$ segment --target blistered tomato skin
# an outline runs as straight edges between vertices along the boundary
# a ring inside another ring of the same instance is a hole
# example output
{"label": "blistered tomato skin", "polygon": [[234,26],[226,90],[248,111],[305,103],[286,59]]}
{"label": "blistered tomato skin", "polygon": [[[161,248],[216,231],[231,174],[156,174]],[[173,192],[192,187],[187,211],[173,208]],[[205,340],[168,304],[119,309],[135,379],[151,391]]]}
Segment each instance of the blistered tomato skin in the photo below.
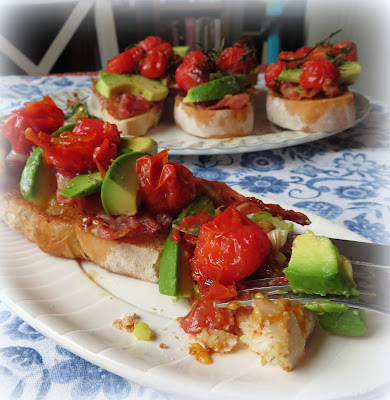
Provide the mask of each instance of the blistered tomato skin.
{"label": "blistered tomato skin", "polygon": [[118,145],[120,141],[120,135],[116,125],[97,119],[83,119],[78,122],[73,131],[63,131],[59,137],[52,137],[43,132],[36,134],[29,128],[25,133],[27,138],[43,149],[45,159],[48,164],[63,169],[72,171],[83,172],[97,169],[96,160],[106,168],[111,159],[115,158]]}
{"label": "blistered tomato skin", "polygon": [[52,99],[48,96],[44,96],[43,100],[26,103],[26,106],[20,110],[12,111],[10,116],[5,120],[0,122],[0,125],[3,136],[9,140],[14,151],[25,154],[29,154],[33,145],[32,141],[25,137],[24,132],[29,128],[36,134],[42,131],[48,134],[51,134],[64,124],[64,114],[62,110],[58,108]]}
{"label": "blistered tomato skin", "polygon": [[249,52],[243,47],[234,46],[228,48],[223,51],[217,61],[217,65],[223,72],[227,72],[241,74],[248,74],[255,65],[254,57],[252,55],[250,51]]}
{"label": "blistered tomato skin", "polygon": [[163,52],[153,50],[148,53],[145,59],[141,61],[139,66],[140,74],[145,77],[151,79],[156,79],[161,77],[165,72],[166,67],[167,63],[167,58]]}
{"label": "blistered tomato skin", "polygon": [[235,281],[242,279],[250,275],[261,266],[270,250],[270,241],[266,233],[244,215],[234,208],[228,208],[212,221],[202,226],[195,250],[194,257],[191,261],[193,275],[198,284],[200,292],[207,297],[218,299],[228,298],[236,295]]}
{"label": "blistered tomato skin", "polygon": [[159,45],[163,43],[163,41],[160,37],[156,36],[150,36],[145,39],[139,42],[138,45],[142,48],[147,52],[151,50]]}
{"label": "blistered tomato skin", "polygon": [[267,68],[265,72],[265,77],[266,85],[269,89],[270,88],[274,87],[276,84],[276,80],[281,72],[284,68],[286,64],[286,63],[281,61],[277,61],[277,62],[270,64]]}
{"label": "blistered tomato skin", "polygon": [[175,79],[178,85],[183,89],[187,91],[191,88],[207,82],[210,80],[210,71],[207,66],[201,63],[188,64],[182,63],[177,69],[175,75]]}
{"label": "blistered tomato skin", "polygon": [[189,314],[180,320],[180,324],[182,329],[187,333],[195,334],[199,333],[204,329],[211,329],[228,330],[230,326],[234,326],[234,321],[233,312],[225,308],[216,308],[213,300],[199,297],[193,305]]}
{"label": "blistered tomato skin", "polygon": [[343,42],[340,42],[335,45],[334,48],[336,52],[339,56],[341,60],[346,61],[357,61],[358,59],[357,51],[357,47],[355,43],[347,41]]}
{"label": "blistered tomato skin", "polygon": [[135,67],[135,60],[132,53],[130,51],[126,51],[124,52],[119,54],[108,61],[107,64],[106,73],[132,73]]}
{"label": "blistered tomato skin", "polygon": [[175,217],[195,198],[196,192],[195,184],[196,180],[191,171],[180,163],[168,162],[168,149],[153,156],[143,156],[138,159],[136,163],[136,169],[140,184],[139,193],[141,199],[148,210],[156,214],[165,213]]}
{"label": "blistered tomato skin", "polygon": [[325,83],[330,83],[337,82],[340,76],[340,73],[334,65],[330,62],[324,59],[320,60],[312,61],[306,61],[303,65],[302,69],[302,73],[300,77],[299,83],[302,87],[306,89],[317,88],[322,88]]}

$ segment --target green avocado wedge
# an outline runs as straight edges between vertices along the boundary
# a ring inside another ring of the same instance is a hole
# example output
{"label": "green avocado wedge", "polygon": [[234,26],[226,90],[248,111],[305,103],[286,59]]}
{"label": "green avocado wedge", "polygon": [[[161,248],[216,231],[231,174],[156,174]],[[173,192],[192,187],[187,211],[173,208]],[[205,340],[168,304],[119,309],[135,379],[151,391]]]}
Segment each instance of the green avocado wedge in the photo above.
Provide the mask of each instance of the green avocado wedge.
{"label": "green avocado wedge", "polygon": [[[184,255],[179,242],[171,240],[171,234],[173,231],[172,229],[169,235],[165,242],[160,262],[159,281],[159,289],[160,293],[168,296],[189,297],[193,294],[192,286],[191,269],[189,261]],[[180,213],[176,221],[178,221],[189,215],[195,215],[201,212],[205,212],[211,215],[215,214],[215,209],[211,201],[205,197],[199,197]]]}
{"label": "green avocado wedge", "polygon": [[73,198],[85,196],[93,194],[99,193],[102,185],[103,180],[101,176],[100,172],[95,172],[91,173],[77,175],[58,193],[68,198]]}
{"label": "green avocado wedge", "polygon": [[101,186],[101,197],[103,208],[108,215],[123,215],[132,216],[136,214],[138,210],[138,190],[139,184],[136,172],[136,160],[145,153],[131,152],[119,156],[113,163],[108,170]]}
{"label": "green avocado wedge", "polygon": [[323,314],[318,315],[318,320],[321,327],[325,330],[338,335],[345,336],[361,336],[365,334],[366,330],[365,314],[364,310],[352,308],[344,311],[334,312],[327,312]]}
{"label": "green avocado wedge", "polygon": [[291,258],[288,267],[284,269],[284,273],[289,281],[291,289],[296,292],[310,294],[314,293],[322,295],[332,294],[348,296],[354,296],[360,293],[355,289],[356,285],[353,279],[352,265],[346,257],[340,255],[337,248],[333,245],[330,239],[324,236],[316,236],[310,231],[306,231],[305,233],[297,236],[293,241]]}
{"label": "green avocado wedge", "polygon": [[184,103],[192,103],[196,102],[205,101],[218,100],[223,98],[229,94],[233,95],[244,92],[247,83],[245,75],[237,74],[232,74],[221,77],[191,88],[187,93],[187,96],[183,100]]}
{"label": "green avocado wedge", "polygon": [[140,96],[149,101],[163,101],[168,95],[169,89],[160,81],[146,78],[141,75],[135,74],[130,75],[117,73],[107,74],[103,71],[99,71],[98,80],[95,87],[102,95],[108,98],[114,97],[120,94],[128,92],[136,96]]}
{"label": "green avocado wedge", "polygon": [[185,58],[187,54],[188,54],[190,50],[190,46],[189,46],[183,45],[185,46],[174,46],[172,47],[174,54],[175,54],[183,58]]}
{"label": "green avocado wedge", "polygon": [[20,191],[25,199],[38,206],[43,206],[55,191],[57,186],[55,177],[50,166],[46,162],[41,148],[37,147],[31,154],[28,159],[22,173],[20,183]]}
{"label": "green avocado wedge", "polygon": [[149,137],[134,137],[121,137],[120,144],[118,148],[118,155],[124,154],[130,152],[138,152],[147,154],[152,156],[157,154],[158,150],[158,143],[153,139]]}

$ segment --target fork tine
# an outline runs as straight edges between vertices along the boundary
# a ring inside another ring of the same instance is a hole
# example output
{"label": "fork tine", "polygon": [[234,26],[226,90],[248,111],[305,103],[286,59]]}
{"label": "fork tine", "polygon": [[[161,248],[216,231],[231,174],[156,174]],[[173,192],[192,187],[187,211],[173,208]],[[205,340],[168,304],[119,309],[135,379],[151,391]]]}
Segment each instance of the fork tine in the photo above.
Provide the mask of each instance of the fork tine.
{"label": "fork tine", "polygon": [[[390,316],[390,268],[386,266],[375,265],[370,263],[352,260],[354,275],[360,295],[358,297],[348,298],[333,296],[306,295],[302,297],[302,295],[292,292],[285,278],[268,278],[249,281],[241,281],[237,283],[238,294],[251,293],[249,292],[258,291],[265,294],[269,300],[287,299],[303,303],[325,301],[332,301],[338,303],[345,304],[351,307],[364,309],[379,312]],[[249,306],[252,304],[252,300],[237,300],[241,306]],[[217,307],[225,307],[230,303],[218,303]]]}

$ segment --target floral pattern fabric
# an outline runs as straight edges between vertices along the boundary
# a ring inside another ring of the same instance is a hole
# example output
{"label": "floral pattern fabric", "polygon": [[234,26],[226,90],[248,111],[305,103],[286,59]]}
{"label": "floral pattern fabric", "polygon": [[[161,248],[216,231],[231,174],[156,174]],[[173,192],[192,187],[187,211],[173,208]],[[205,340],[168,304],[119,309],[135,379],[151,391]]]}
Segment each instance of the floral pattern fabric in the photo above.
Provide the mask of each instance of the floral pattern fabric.
{"label": "floral pattern fabric", "polygon": [[[186,165],[198,176],[206,179],[223,181],[237,189],[249,190],[255,196],[265,196],[312,212],[345,227],[377,243],[390,244],[390,159],[389,155],[390,135],[390,108],[371,99],[371,109],[367,118],[353,128],[328,138],[307,144],[279,149],[226,155],[176,156],[170,158]],[[15,399],[176,399],[176,396],[163,393],[134,383],[102,369],[61,348],[31,327],[7,308],[5,304],[0,302],[0,397]],[[14,109],[22,107],[24,102],[41,99],[43,95],[59,92],[63,90],[90,85],[90,75],[74,76],[21,77],[17,76],[0,77],[0,115],[5,115]]]}

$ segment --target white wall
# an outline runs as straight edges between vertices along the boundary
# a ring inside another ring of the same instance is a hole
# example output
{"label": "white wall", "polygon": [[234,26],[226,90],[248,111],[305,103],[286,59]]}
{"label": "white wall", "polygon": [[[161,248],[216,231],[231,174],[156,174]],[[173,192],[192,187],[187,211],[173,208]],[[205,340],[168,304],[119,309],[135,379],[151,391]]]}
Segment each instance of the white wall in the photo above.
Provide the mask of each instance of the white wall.
{"label": "white wall", "polygon": [[354,41],[358,47],[358,55],[363,71],[359,81],[352,87],[357,91],[390,104],[390,0],[307,0],[307,8],[305,22],[307,45],[313,45],[339,29],[343,30],[335,38],[336,42],[347,40]]}

